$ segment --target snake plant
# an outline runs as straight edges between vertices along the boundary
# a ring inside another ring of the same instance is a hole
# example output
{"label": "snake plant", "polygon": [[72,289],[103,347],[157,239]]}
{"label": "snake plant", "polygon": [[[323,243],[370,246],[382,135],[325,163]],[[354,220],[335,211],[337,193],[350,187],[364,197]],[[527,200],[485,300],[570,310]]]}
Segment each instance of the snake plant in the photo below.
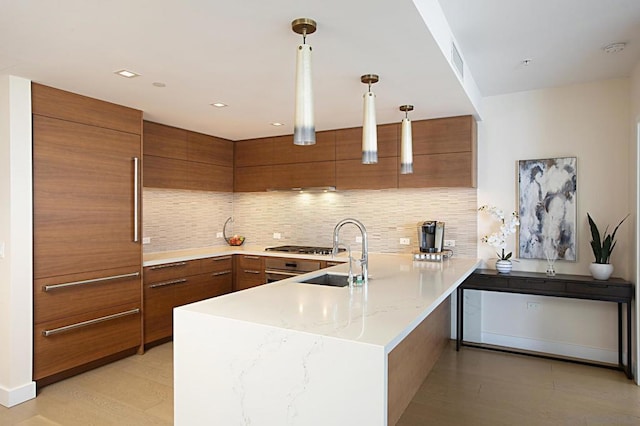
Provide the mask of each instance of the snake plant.
{"label": "snake plant", "polygon": [[611,254],[616,245],[615,236],[617,231],[620,226],[626,219],[629,215],[625,216],[615,228],[612,234],[607,234],[608,225],[601,237],[600,233],[597,226],[589,214],[588,212],[587,214],[591,232],[592,241],[590,242],[595,259],[595,263],[604,264],[609,264]]}

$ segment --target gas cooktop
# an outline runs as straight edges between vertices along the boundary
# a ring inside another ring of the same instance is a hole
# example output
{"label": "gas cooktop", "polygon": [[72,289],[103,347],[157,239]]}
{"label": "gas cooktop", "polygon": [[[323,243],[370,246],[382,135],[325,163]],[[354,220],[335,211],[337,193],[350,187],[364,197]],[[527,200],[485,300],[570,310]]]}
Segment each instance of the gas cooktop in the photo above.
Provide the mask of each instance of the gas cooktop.
{"label": "gas cooktop", "polygon": [[[291,245],[285,245],[283,246],[269,247],[265,248],[265,251],[272,251],[293,253],[302,254],[328,255],[332,253],[332,247],[305,246]],[[344,247],[339,249],[340,253],[341,252],[345,251]]]}

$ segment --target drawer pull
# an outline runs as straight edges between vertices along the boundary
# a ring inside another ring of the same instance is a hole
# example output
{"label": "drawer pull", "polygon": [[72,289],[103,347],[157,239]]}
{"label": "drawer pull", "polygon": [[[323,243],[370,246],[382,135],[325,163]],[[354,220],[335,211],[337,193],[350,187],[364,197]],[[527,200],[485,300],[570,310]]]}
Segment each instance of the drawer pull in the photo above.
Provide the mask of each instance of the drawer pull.
{"label": "drawer pull", "polygon": [[213,262],[222,261],[230,260],[231,258],[231,256],[225,256],[223,257],[218,257],[212,258],[212,260]]}
{"label": "drawer pull", "polygon": [[288,272],[280,270],[266,270],[265,273],[268,274],[276,274],[286,276],[298,276],[306,272]]}
{"label": "drawer pull", "polygon": [[210,275],[214,276],[218,276],[230,274],[232,272],[229,270],[224,270],[226,271],[215,272]]}
{"label": "drawer pull", "polygon": [[125,278],[129,278],[139,276],[140,274],[139,272],[131,273],[106,277],[92,279],[72,282],[65,283],[52,285],[43,285],[43,291],[48,292],[48,291],[68,287],[77,286],[89,284],[99,283],[107,281],[116,280]]}
{"label": "drawer pull", "polygon": [[177,280],[173,280],[162,282],[156,283],[149,286],[151,288],[156,288],[161,287],[178,284],[182,283],[187,282],[187,279],[175,279]]}
{"label": "drawer pull", "polygon": [[244,258],[247,259],[253,259],[257,260],[261,258],[258,256],[253,256],[245,255]]}
{"label": "drawer pull", "polygon": [[247,269],[243,270],[244,273],[255,274],[260,274],[261,272],[262,271],[254,270],[245,270]]}
{"label": "drawer pull", "polygon": [[175,263],[163,264],[150,267],[151,270],[156,270],[168,268],[173,267],[185,266],[188,263],[186,262],[179,262]]}
{"label": "drawer pull", "polygon": [[62,333],[103,322],[139,313],[141,309],[136,308],[131,310],[130,310],[85,321],[61,327],[49,330],[43,330],[42,334],[46,337],[53,335]]}

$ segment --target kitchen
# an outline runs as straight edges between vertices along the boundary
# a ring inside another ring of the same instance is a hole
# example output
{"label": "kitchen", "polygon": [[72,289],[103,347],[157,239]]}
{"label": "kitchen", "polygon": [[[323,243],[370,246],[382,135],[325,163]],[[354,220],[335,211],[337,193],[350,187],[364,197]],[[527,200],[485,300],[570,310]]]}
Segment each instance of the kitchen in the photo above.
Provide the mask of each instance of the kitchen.
{"label": "kitchen", "polygon": [[[513,180],[513,162],[518,159],[563,154],[579,154],[580,170],[614,169],[619,173],[603,176],[581,172],[580,212],[602,210],[601,215],[613,222],[620,213],[635,210],[631,201],[636,199],[634,149],[632,117],[637,113],[636,79],[622,78],[512,94],[496,95],[483,98],[482,120],[479,124],[478,190],[423,189],[419,190],[340,191],[326,194],[270,193],[207,194],[187,191],[158,190],[144,191],[144,235],[151,239],[144,252],[187,248],[191,238],[194,246],[223,245],[222,240],[215,236],[228,216],[234,216],[234,230],[248,237],[248,243],[267,246],[291,243],[326,245],[330,242],[331,231],[337,221],[353,214],[352,206],[357,206],[357,217],[366,224],[370,232],[370,250],[376,252],[409,252],[416,249],[395,243],[401,238],[416,238],[415,226],[418,221],[434,218],[447,222],[447,238],[456,239],[456,255],[489,259],[495,256],[491,249],[477,243],[480,232],[476,231],[477,206],[487,203],[515,207]],[[609,308],[596,306],[592,309],[567,304],[549,304],[550,317],[562,318],[568,308],[571,315],[598,328],[599,320],[590,319],[594,309],[606,321],[611,315]],[[634,240],[629,227],[626,235],[621,236],[615,260],[617,273],[632,280]],[[486,329],[494,334],[510,334],[496,325],[497,316],[519,316],[497,298],[487,298],[482,301],[490,305],[495,317],[485,317]],[[574,264],[562,263],[563,272],[585,273],[588,262],[588,241],[585,228],[580,237],[580,261]],[[606,339],[597,342],[573,341],[572,333],[559,339],[578,345],[604,347],[609,352],[616,344]],[[542,262],[523,261],[517,266],[531,270],[544,270]],[[168,219],[174,214],[189,218],[176,225]],[[314,45],[320,42],[322,33],[321,29],[309,39]],[[5,313],[20,316],[29,312],[3,309]],[[19,366],[23,361],[20,356],[12,355],[17,364],[2,364]],[[526,333],[527,324],[521,324],[525,329],[524,337],[546,339]],[[280,215],[281,211],[291,211],[291,216]],[[280,233],[281,239],[273,239],[273,233]],[[380,90],[385,80],[381,72]],[[370,207],[372,198],[376,203],[375,209]],[[355,108],[360,108],[358,93]],[[15,254],[17,247],[13,241],[12,249]],[[507,153],[502,146],[512,147]],[[162,199],[173,201],[162,204]],[[605,212],[603,205],[611,206]],[[7,382],[8,389],[15,387]]]}

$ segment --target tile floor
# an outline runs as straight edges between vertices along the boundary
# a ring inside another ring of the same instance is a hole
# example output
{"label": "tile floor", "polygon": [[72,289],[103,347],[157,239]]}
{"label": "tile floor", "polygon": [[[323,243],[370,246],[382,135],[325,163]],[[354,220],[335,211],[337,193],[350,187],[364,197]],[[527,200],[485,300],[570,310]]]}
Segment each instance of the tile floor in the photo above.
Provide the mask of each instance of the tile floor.
{"label": "tile floor", "polygon": [[[618,371],[569,363],[463,347],[457,354],[454,344],[441,356],[400,420],[398,426],[427,425],[492,425],[640,425],[640,388]],[[143,356],[135,355],[92,371],[43,388],[37,398],[9,409],[0,406],[0,425],[42,426],[109,425],[171,425],[173,416],[172,379],[172,344],[168,343],[151,349]]]}

